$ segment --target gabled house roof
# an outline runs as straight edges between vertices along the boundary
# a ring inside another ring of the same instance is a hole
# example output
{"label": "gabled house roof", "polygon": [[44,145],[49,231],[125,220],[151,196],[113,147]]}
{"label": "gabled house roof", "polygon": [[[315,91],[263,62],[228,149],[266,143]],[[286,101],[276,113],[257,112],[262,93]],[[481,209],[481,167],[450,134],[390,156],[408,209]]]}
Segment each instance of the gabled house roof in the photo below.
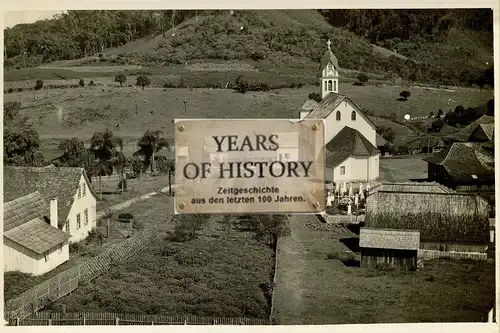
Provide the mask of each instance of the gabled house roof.
{"label": "gabled house roof", "polygon": [[93,190],[89,180],[83,168],[59,167],[40,168],[30,167],[20,167],[4,166],[4,201],[10,201],[34,192],[38,191],[46,201],[57,196],[58,202],[58,207],[59,225],[63,224],[67,217],[72,206],[79,186],[81,177],[84,177],[90,190],[90,194],[97,198],[97,194]]}
{"label": "gabled house roof", "polygon": [[359,246],[366,248],[392,249],[403,250],[418,250],[420,247],[420,232],[416,230],[381,229],[367,228],[360,228],[360,239]]}
{"label": "gabled house roof", "polygon": [[49,207],[38,191],[8,202],[4,203],[4,237],[36,253],[41,254],[59,245],[70,238],[70,235],[50,225],[49,218]]}
{"label": "gabled house roof", "polygon": [[494,157],[491,152],[483,148],[481,144],[470,142],[460,143],[456,142],[449,148],[437,154],[422,159],[429,163],[442,166],[456,183],[487,182],[494,182],[495,178],[494,161]]}
{"label": "gabled house roof", "polygon": [[381,147],[386,145],[385,144],[387,143],[387,139],[386,141],[379,133],[376,133],[376,143],[377,147]]}
{"label": "gabled house roof", "polygon": [[310,111],[317,107],[318,106],[318,102],[314,100],[310,99],[309,99],[304,102],[305,103],[301,106],[300,110],[306,111]]}
{"label": "gabled house roof", "polygon": [[327,50],[322,57],[320,61],[320,71],[322,71],[328,64],[330,61],[337,69],[339,68],[338,64],[338,60],[331,50]]}
{"label": "gabled house roof", "polygon": [[[478,128],[482,124],[492,124],[492,126],[484,126],[487,132],[494,132],[494,117],[492,116],[483,115],[483,116],[479,118],[469,125],[465,127],[458,132],[452,135],[447,136],[443,138],[446,141],[451,143],[454,142],[469,142],[472,135]],[[491,133],[491,137],[493,137],[493,133]]]}
{"label": "gabled house roof", "polygon": [[360,132],[352,128],[346,126],[331,140],[326,145],[326,166],[333,168],[337,166],[351,156],[373,156],[379,153],[378,149],[371,144]]}
{"label": "gabled house roof", "polygon": [[377,127],[369,117],[364,114],[364,113],[348,96],[332,92],[331,92],[321,100],[318,104],[304,119],[325,119],[343,102],[351,104],[358,114],[360,114],[375,130]]}

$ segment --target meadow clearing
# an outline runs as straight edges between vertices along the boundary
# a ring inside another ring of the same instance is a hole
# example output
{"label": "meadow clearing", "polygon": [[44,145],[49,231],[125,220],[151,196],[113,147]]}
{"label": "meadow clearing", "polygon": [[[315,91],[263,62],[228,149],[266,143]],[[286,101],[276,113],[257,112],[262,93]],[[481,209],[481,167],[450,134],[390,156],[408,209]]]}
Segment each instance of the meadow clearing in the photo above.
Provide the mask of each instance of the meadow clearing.
{"label": "meadow clearing", "polygon": [[473,322],[484,321],[495,300],[495,263],[490,261],[486,262],[436,260],[424,261],[422,267],[413,272],[406,272],[387,270],[378,271],[359,268],[359,261],[344,262],[340,260],[342,252],[351,250],[342,242],[357,237],[354,233],[340,226],[328,226],[318,221],[315,216],[293,216],[291,220],[292,236],[281,239],[277,256],[278,262],[273,323],[278,324],[297,324],[404,323],[429,322]]}

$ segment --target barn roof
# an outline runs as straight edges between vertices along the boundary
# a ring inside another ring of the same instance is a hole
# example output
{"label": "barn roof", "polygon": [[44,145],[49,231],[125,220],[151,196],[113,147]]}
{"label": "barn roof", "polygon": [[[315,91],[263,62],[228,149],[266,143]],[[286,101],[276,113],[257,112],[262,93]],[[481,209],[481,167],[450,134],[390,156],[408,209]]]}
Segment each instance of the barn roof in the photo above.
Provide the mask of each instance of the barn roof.
{"label": "barn roof", "polygon": [[416,230],[381,229],[369,228],[360,228],[360,239],[359,246],[365,248],[393,249],[400,250],[418,250],[420,247],[420,232]]}
{"label": "barn roof", "polygon": [[495,174],[494,165],[494,157],[491,152],[483,148],[480,143],[466,142],[455,142],[451,147],[437,154],[422,159],[429,163],[442,166],[448,173],[456,183],[485,182],[489,182],[494,181]]}
{"label": "barn roof", "polygon": [[303,110],[307,111],[311,111],[312,110],[318,106],[318,102],[314,100],[310,99],[309,99],[304,102],[300,109]]}
{"label": "barn roof", "polygon": [[58,215],[62,224],[65,221],[69,213],[75,199],[82,175],[86,180],[91,194],[97,197],[83,168],[59,167],[40,168],[30,167],[20,167],[4,166],[4,201],[8,201],[13,200],[25,195],[38,191],[46,201],[57,196],[58,202]]}
{"label": "barn roof", "polygon": [[326,166],[333,168],[337,166],[350,156],[373,156],[379,153],[378,149],[371,144],[360,132],[352,128],[346,126],[331,140],[326,145]]}
{"label": "barn roof", "polygon": [[72,236],[52,226],[46,220],[50,214],[49,208],[39,192],[35,192],[8,202],[4,203],[4,236],[14,242],[36,253],[41,254],[49,250],[62,243]]}
{"label": "barn roof", "polygon": [[371,188],[368,195],[378,192],[390,192],[413,193],[456,193],[456,192],[436,182],[401,182],[397,183],[381,183]]}
{"label": "barn roof", "polygon": [[321,71],[331,62],[337,69],[339,68],[338,61],[338,60],[331,50],[327,50],[322,57],[320,61],[320,71]]}
{"label": "barn roof", "polygon": [[[443,138],[446,141],[451,143],[454,142],[466,142],[470,141],[472,135],[478,128],[482,124],[492,124],[492,126],[482,126],[489,132],[493,132],[494,130],[494,117],[492,116],[483,115],[483,116],[479,118],[469,125],[465,127],[458,132],[452,135],[447,136]],[[491,137],[493,134],[491,133]]]}
{"label": "barn roof", "polygon": [[49,208],[39,192],[34,192],[24,196],[4,203],[3,209],[4,215],[4,223],[3,228],[4,232],[8,231],[38,217],[45,216],[49,217]]}
{"label": "barn roof", "polygon": [[489,237],[488,204],[487,200],[475,194],[452,192],[447,193],[411,192],[402,192],[378,191],[367,196],[365,226],[369,228],[390,228],[406,230],[420,230],[420,241],[477,243],[482,244],[488,242]]}

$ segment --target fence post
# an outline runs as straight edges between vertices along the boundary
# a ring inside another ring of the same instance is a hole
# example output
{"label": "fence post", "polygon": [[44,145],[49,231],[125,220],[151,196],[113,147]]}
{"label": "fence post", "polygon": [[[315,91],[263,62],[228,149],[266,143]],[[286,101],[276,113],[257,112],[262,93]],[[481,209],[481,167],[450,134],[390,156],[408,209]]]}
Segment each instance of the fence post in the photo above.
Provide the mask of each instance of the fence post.
{"label": "fence post", "polygon": [[20,326],[20,319],[18,316],[16,319],[16,326]]}
{"label": "fence post", "polygon": [[84,315],[83,317],[83,326],[87,325],[86,324],[86,319]]}
{"label": "fence post", "polygon": [[48,326],[51,326],[52,321],[49,317],[48,322]]}
{"label": "fence post", "polygon": [[152,321],[151,323],[152,327],[154,325],[154,321]]}
{"label": "fence post", "polygon": [[115,325],[119,325],[119,319],[117,316],[115,319]]}

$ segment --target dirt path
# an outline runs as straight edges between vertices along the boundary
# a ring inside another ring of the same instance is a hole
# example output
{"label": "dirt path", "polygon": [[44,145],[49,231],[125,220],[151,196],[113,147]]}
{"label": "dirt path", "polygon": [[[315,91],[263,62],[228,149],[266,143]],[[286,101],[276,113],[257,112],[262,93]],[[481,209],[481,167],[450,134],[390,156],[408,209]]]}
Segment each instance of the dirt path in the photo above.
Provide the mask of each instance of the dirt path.
{"label": "dirt path", "polygon": [[[160,193],[166,193],[170,190],[168,186],[163,188],[156,192],[152,192],[133,198],[114,205],[110,206],[105,209],[96,212],[96,220],[98,220],[106,215],[106,211],[110,210],[114,212],[115,211],[119,211],[128,207],[134,203],[138,201],[145,200],[151,198],[151,197]],[[172,185],[172,189],[174,189],[176,185]]]}

